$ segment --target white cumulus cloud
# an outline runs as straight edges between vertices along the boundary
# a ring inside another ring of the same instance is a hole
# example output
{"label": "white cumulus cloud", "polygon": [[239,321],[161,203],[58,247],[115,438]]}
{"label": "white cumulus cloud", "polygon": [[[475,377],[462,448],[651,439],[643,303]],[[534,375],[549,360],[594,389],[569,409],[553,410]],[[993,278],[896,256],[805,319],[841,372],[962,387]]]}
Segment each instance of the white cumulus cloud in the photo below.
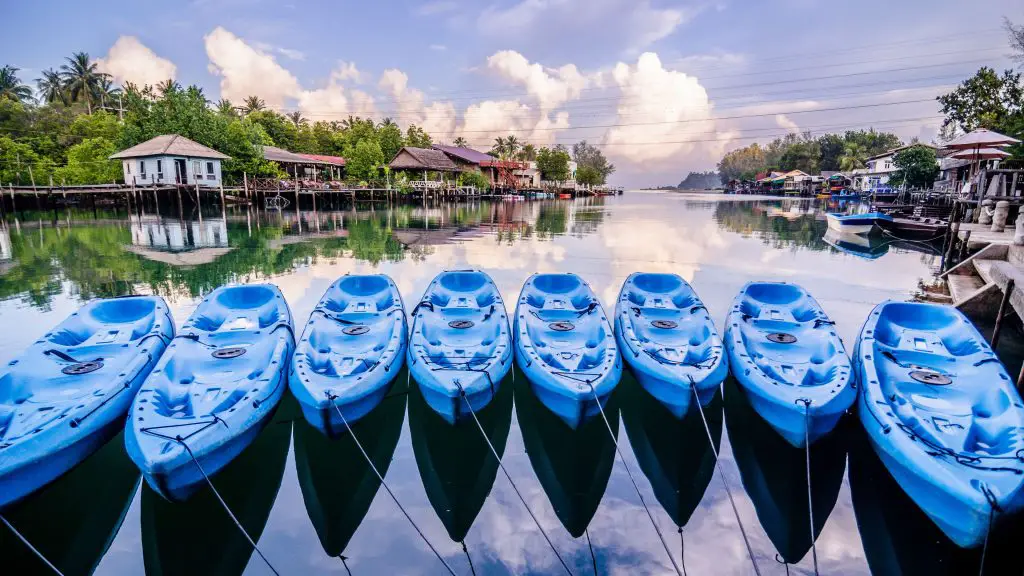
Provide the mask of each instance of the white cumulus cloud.
{"label": "white cumulus cloud", "polygon": [[436,102],[426,105],[424,93],[420,90],[408,87],[408,75],[397,69],[387,69],[382,74],[377,86],[391,98],[393,108],[389,110],[399,125],[406,127],[411,124],[416,124],[440,140],[449,140],[456,124],[456,112],[452,102]]}
{"label": "white cumulus cloud", "polygon": [[221,98],[239,101],[250,95],[258,95],[270,108],[282,108],[289,98],[295,98],[301,93],[301,87],[296,77],[290,72],[277,63],[273,56],[252,46],[226,29],[219,26],[204,38],[206,51],[210,61],[210,71],[221,78],[220,82]]}
{"label": "white cumulus cloud", "polygon": [[133,36],[121,36],[111,47],[106,56],[96,60],[98,70],[111,75],[116,83],[131,82],[140,86],[147,85],[153,85],[168,79],[174,79],[176,75],[176,65],[169,60],[159,56]]}
{"label": "white cumulus cloud", "polygon": [[543,112],[554,109],[568,101],[579,98],[581,91],[588,86],[589,80],[571,63],[556,69],[547,69],[538,63],[531,63],[524,55],[512,50],[505,50],[496,53],[488,58],[488,67],[504,78],[525,88],[530,95],[536,98]]}

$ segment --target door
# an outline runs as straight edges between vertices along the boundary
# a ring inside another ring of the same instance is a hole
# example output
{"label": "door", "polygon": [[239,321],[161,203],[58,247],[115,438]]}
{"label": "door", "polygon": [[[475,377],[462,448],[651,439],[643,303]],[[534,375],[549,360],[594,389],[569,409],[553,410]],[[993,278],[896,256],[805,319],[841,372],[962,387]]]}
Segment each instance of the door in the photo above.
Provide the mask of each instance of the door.
{"label": "door", "polygon": [[175,166],[175,170],[176,182],[183,185],[188,183],[187,178],[187,167],[185,159],[175,159],[174,162]]}

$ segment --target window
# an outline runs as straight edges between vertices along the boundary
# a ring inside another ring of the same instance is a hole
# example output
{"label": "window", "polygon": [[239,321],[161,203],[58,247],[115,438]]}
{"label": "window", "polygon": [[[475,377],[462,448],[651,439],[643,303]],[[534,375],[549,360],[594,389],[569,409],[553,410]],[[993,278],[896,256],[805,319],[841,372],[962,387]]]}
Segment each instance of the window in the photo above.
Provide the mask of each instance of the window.
{"label": "window", "polygon": [[214,162],[208,161],[206,163],[206,167],[207,179],[212,180],[216,180],[214,169]]}
{"label": "window", "polygon": [[193,173],[195,177],[200,177],[201,175],[201,162],[197,160],[196,160],[192,162]]}
{"label": "window", "polygon": [[158,159],[157,161],[156,159],[156,172],[157,172],[156,176],[158,180],[162,180],[163,178],[162,164],[162,160]]}
{"label": "window", "polygon": [[125,164],[125,168],[127,172],[127,174],[131,175],[131,164],[127,162]]}
{"label": "window", "polygon": [[144,160],[139,160],[139,173],[142,179],[146,179],[146,165]]}

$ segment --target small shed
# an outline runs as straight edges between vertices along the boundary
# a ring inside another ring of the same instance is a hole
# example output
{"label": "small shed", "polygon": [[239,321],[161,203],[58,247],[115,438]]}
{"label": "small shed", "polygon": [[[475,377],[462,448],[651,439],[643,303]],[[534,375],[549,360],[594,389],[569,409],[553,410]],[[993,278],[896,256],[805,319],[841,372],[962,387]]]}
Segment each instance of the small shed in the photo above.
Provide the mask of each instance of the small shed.
{"label": "small shed", "polygon": [[177,134],[158,136],[112,155],[108,158],[122,161],[125,182],[139,185],[150,184],[174,184],[210,187],[218,187],[222,184],[221,162],[231,157]]}

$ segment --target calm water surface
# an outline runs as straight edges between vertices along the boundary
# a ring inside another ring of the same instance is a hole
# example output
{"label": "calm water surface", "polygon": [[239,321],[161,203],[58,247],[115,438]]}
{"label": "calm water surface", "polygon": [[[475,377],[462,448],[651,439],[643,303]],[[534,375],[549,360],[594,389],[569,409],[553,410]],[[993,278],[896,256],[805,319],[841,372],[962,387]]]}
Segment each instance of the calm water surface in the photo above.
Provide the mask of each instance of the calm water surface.
{"label": "calm water surface", "polygon": [[[587,279],[610,312],[624,278],[634,271],[676,272],[692,283],[719,324],[738,289],[751,279],[798,281],[816,296],[849,346],[871,307],[885,299],[909,299],[939,261],[926,246],[876,241],[866,246],[824,240],[826,207],[813,201],[629,192],[619,197],[570,201],[488,202],[389,207],[385,204],[274,210],[211,207],[200,219],[171,206],[98,211],[23,213],[0,230],[0,361],[4,363],[91,297],[154,292],[166,298],[180,327],[203,294],[227,282],[274,282],[284,291],[299,330],[329,284],[345,273],[383,272],[394,278],[406,302],[415,302],[435,274],[445,269],[480,268],[491,274],[507,302],[515,302],[523,281],[533,272],[572,271]],[[443,568],[376,480],[350,438],[330,441],[305,424],[288,395],[269,427],[243,455],[213,481],[271,563],[284,574],[442,574]],[[450,427],[425,406],[403,371],[386,401],[354,429],[396,496],[450,565],[460,574],[556,574],[561,567],[472,423]],[[71,473],[4,514],[68,574],[269,574],[208,490],[184,504],[167,504],[142,484],[118,437]],[[600,419],[572,432],[539,405],[518,375],[479,417],[510,475],[574,574],[671,574],[672,567]],[[676,422],[626,374],[608,411],[623,455],[672,553],[690,574],[748,574],[754,572],[700,415]],[[977,572],[979,553],[956,550],[908,501],[864,444],[855,418],[811,451],[816,550],[821,574]],[[795,451],[773,434],[728,383],[707,412],[710,430],[761,574],[813,573],[803,451]],[[0,558],[14,558],[23,573],[47,573],[19,543],[0,527]],[[1005,529],[994,537],[989,562],[1009,561],[1014,549]]]}

